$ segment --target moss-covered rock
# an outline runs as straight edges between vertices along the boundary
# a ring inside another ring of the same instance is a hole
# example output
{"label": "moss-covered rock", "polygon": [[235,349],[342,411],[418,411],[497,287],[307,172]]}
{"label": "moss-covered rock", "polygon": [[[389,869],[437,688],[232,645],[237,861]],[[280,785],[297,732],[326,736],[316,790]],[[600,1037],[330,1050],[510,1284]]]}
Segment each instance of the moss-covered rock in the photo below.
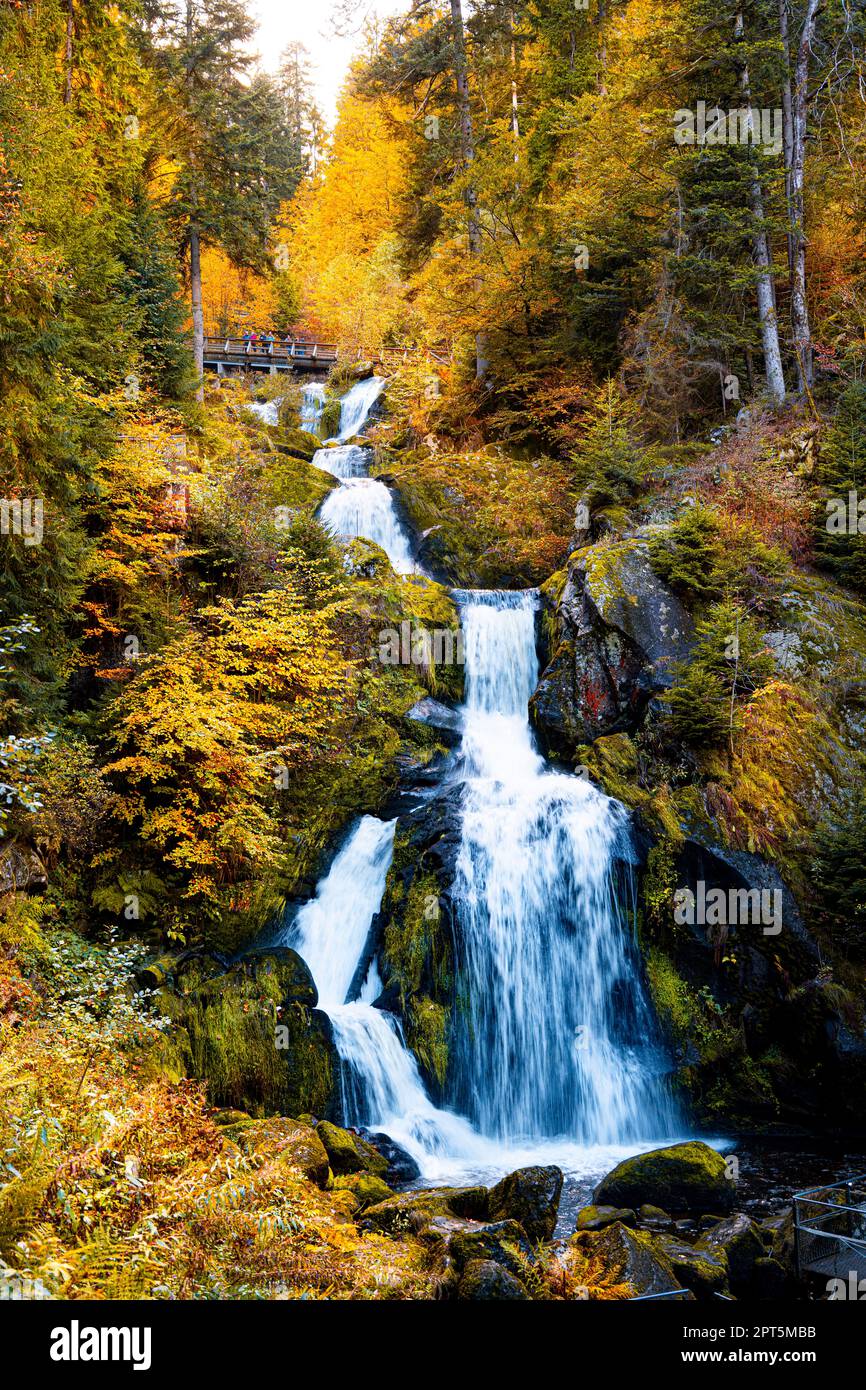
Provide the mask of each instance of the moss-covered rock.
{"label": "moss-covered rock", "polygon": [[423,1189],[400,1194],[371,1208],[365,1213],[362,1224],[367,1228],[391,1234],[418,1232],[432,1219],[439,1216],[465,1218],[482,1221],[488,1217],[488,1190],[483,1187]]}
{"label": "moss-covered rock", "polygon": [[328,1156],[315,1131],[298,1121],[283,1116],[262,1120],[246,1119],[226,1127],[223,1133],[245,1153],[255,1157],[262,1163],[279,1163],[298,1171],[321,1188],[325,1188],[331,1179]]}
{"label": "moss-covered rock", "polygon": [[737,1295],[748,1291],[756,1261],[765,1257],[766,1253],[758,1228],[745,1214],[739,1213],[720,1222],[704,1234],[696,1245],[696,1250],[717,1258],[723,1256],[727,1264],[732,1291]]}
{"label": "moss-covered rock", "polygon": [[717,1294],[728,1295],[728,1272],[727,1261],[723,1252],[716,1252],[690,1245],[675,1235],[667,1233],[659,1233],[656,1238],[659,1247],[670,1262],[674,1274],[681,1284],[691,1290],[699,1300],[710,1300]]}
{"label": "moss-covered rock", "polygon": [[669,1260],[655,1238],[647,1232],[631,1231],[619,1221],[598,1232],[580,1232],[571,1237],[569,1245],[573,1258],[572,1269],[578,1280],[590,1287],[603,1288],[625,1287],[631,1297],[673,1291],[683,1287],[677,1279]]}
{"label": "moss-covered rock", "polygon": [[457,1232],[450,1240],[448,1249],[457,1271],[461,1273],[473,1261],[492,1261],[503,1266],[519,1278],[526,1262],[532,1255],[525,1231],[516,1221],[506,1220],[486,1224]]}
{"label": "moss-covered rock", "polygon": [[462,1301],[527,1301],[530,1296],[522,1283],[499,1263],[487,1260],[475,1260],[466,1266],[458,1287],[458,1299]]}
{"label": "moss-covered rock", "polygon": [[183,1022],[189,1037],[190,1073],[206,1081],[211,1101],[217,1105],[232,1106],[258,1116],[270,1114],[329,1113],[332,1105],[335,1067],[330,1024],[326,1016],[315,1009],[318,994],[307,966],[293,950],[278,948],[248,956],[190,993],[184,1000]]}
{"label": "moss-covered rock", "polygon": [[491,1219],[495,1221],[513,1220],[519,1223],[531,1241],[550,1240],[555,1230],[563,1181],[563,1172],[555,1166],[531,1166],[508,1174],[490,1190],[489,1211]]}
{"label": "moss-covered rock", "polygon": [[700,1141],[691,1141],[656,1150],[625,1160],[602,1180],[594,1192],[595,1204],[621,1205],[636,1208],[645,1203],[662,1206],[669,1211],[707,1212],[732,1210],[736,1185],[729,1176],[724,1157]]}
{"label": "moss-covered rock", "polygon": [[328,1154],[331,1167],[335,1175],[344,1175],[361,1172],[365,1172],[382,1177],[389,1171],[388,1159],[379,1154],[375,1148],[361,1136],[323,1120],[317,1127],[317,1133]]}
{"label": "moss-covered rock", "polygon": [[365,1171],[344,1174],[334,1178],[334,1188],[351,1192],[356,1198],[358,1210],[365,1210],[370,1207],[387,1201],[396,1194],[380,1177]]}
{"label": "moss-covered rock", "polygon": [[580,1210],[577,1214],[575,1226],[575,1232],[588,1231],[598,1231],[618,1221],[627,1226],[632,1227],[636,1225],[637,1219],[635,1211],[628,1208],[605,1206],[588,1205]]}

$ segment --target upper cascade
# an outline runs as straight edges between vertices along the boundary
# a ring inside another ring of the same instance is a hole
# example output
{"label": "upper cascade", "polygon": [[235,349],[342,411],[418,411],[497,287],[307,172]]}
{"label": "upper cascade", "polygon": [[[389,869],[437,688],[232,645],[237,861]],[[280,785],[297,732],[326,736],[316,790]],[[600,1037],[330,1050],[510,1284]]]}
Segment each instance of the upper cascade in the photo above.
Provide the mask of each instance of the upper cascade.
{"label": "upper cascade", "polygon": [[344,442],[360,434],[368,420],[370,412],[382,393],[386,385],[385,378],[373,376],[355,383],[341,400],[341,415],[339,432],[336,437],[338,442]]}

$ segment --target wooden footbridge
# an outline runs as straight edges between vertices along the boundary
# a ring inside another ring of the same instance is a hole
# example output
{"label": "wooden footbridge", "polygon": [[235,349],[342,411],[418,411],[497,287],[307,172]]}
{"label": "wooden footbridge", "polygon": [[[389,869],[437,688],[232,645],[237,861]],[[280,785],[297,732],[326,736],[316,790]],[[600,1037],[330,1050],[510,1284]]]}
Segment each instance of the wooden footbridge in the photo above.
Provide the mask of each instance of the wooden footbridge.
{"label": "wooden footbridge", "polygon": [[388,376],[403,364],[423,357],[431,366],[448,364],[449,356],[447,348],[421,349],[414,346],[399,346],[367,351],[362,349],[350,354],[339,352],[336,344],[324,342],[315,337],[298,336],[282,339],[259,338],[255,343],[243,338],[207,336],[204,342],[204,370],[216,372],[219,376],[251,373],[326,373],[339,361],[368,361]]}
{"label": "wooden footbridge", "polygon": [[796,1263],[798,1276],[812,1274],[835,1284],[831,1298],[866,1298],[866,1174],[860,1176],[795,1194],[793,1201]]}

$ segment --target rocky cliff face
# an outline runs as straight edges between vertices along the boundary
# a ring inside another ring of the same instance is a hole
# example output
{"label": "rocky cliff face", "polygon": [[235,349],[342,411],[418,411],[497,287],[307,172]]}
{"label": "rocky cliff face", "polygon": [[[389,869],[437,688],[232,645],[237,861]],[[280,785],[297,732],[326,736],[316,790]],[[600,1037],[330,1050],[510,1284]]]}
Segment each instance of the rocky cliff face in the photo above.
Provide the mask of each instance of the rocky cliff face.
{"label": "rocky cliff face", "polygon": [[545,666],[530,709],[540,743],[554,757],[578,767],[634,811],[635,832],[643,863],[638,930],[656,1008],[676,1051],[679,1080],[699,1121],[758,1130],[827,1127],[863,1132],[858,1096],[866,1082],[866,1041],[860,973],[842,945],[822,930],[810,873],[810,848],[815,827],[835,806],[862,744],[862,685],[866,663],[866,627],[856,605],[833,586],[799,572],[792,574],[764,639],[775,659],[776,677],[749,701],[741,738],[729,748],[687,747],[672,735],[665,693],[692,657],[696,645],[695,614],[652,570],[650,540],[666,528],[655,526],[581,548],[544,589],[543,643]]}

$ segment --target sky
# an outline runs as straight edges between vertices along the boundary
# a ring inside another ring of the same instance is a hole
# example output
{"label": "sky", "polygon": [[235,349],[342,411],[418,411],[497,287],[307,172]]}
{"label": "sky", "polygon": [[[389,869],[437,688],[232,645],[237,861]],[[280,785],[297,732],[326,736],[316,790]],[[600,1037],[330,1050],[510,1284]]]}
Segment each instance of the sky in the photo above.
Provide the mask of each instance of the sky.
{"label": "sky", "polygon": [[337,98],[351,60],[358,47],[364,17],[375,13],[382,17],[397,13],[406,8],[406,0],[359,0],[355,34],[336,38],[331,24],[332,0],[253,0],[251,8],[258,21],[259,29],[255,43],[263,68],[272,72],[278,67],[281,55],[290,42],[299,41],[308,49],[314,73],[319,108],[329,125],[333,124]]}

